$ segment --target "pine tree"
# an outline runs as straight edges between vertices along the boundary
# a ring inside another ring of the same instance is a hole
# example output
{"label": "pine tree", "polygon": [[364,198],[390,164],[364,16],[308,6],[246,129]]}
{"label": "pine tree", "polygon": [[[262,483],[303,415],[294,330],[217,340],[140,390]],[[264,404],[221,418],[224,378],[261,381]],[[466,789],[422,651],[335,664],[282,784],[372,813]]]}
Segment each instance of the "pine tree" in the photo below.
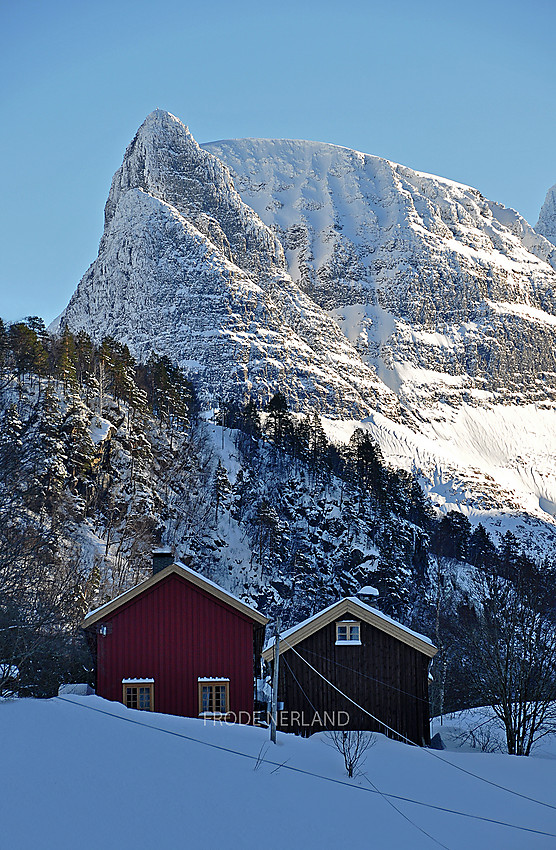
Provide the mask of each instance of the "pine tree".
{"label": "pine tree", "polygon": [[291,417],[289,412],[286,397],[281,393],[276,393],[270,400],[266,408],[268,415],[267,424],[267,428],[274,443],[278,446],[282,445],[286,437],[291,432]]}
{"label": "pine tree", "polygon": [[384,463],[381,451],[378,445],[373,441],[368,432],[358,427],[353,434],[346,449],[348,474],[361,492],[372,492],[377,493],[382,490],[385,482]]}
{"label": "pine tree", "polygon": [[214,473],[212,491],[215,507],[215,522],[218,523],[219,508],[224,505],[227,499],[232,490],[232,487],[227,475],[226,470],[220,458]]}
{"label": "pine tree", "polygon": [[95,453],[95,446],[90,435],[88,411],[78,395],[74,395],[62,425],[62,431],[65,437],[67,465],[73,480],[85,475],[90,475],[92,471],[92,463]]}
{"label": "pine tree", "polygon": [[23,443],[22,439],[23,425],[18,412],[16,403],[11,403],[4,413],[0,422],[0,480],[7,482],[17,480],[18,468],[21,462]]}
{"label": "pine tree", "polygon": [[499,560],[497,551],[492,539],[482,524],[479,523],[471,535],[469,540],[467,557],[470,563],[481,569],[491,570],[495,568]]}
{"label": "pine tree", "polygon": [[66,327],[63,332],[61,338],[57,366],[59,376],[63,383],[64,393],[67,397],[76,391],[78,387],[77,372],[75,363],[77,359],[75,343],[74,337]]}
{"label": "pine tree", "polygon": [[267,499],[263,498],[257,505],[255,517],[257,537],[259,552],[259,562],[262,566],[263,560],[263,552],[267,549],[272,555],[280,527],[280,521],[277,512]]}

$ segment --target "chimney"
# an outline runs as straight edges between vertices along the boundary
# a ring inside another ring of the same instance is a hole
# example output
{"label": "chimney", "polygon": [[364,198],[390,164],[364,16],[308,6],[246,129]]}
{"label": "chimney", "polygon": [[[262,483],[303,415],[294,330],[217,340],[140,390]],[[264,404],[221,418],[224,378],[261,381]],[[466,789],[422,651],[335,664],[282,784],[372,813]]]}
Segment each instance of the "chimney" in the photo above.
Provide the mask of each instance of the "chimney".
{"label": "chimney", "polygon": [[153,571],[153,575],[159,572],[168,566],[174,563],[174,557],[172,549],[169,547],[160,547],[160,548],[153,550],[152,557]]}
{"label": "chimney", "polygon": [[375,588],[369,585],[362,587],[357,593],[357,597],[361,598],[361,601],[368,605],[372,605],[376,602],[379,595],[379,591]]}

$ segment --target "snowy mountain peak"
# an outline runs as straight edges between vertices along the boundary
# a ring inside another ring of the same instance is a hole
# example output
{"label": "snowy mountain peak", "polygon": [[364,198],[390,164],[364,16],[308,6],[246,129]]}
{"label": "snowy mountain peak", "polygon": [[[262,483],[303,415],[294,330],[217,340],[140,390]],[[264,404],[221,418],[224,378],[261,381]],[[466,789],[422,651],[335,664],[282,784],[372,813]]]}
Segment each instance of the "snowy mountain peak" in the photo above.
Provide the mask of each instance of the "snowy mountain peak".
{"label": "snowy mountain peak", "polygon": [[200,376],[201,396],[209,403],[230,393],[251,394],[264,403],[278,390],[286,393],[293,407],[362,416],[377,408],[391,413],[399,409],[396,397],[378,378],[373,366],[364,362],[333,319],[305,295],[288,275],[280,239],[239,196],[226,164],[199,146],[182,122],[157,109],[143,123],[125,153],[123,163],[114,176],[105,210],[105,227],[97,259],[85,275],[61,319],[72,328],[85,328],[95,339],[107,334],[126,341],[136,355],[145,359],[153,349],[180,363],[193,376]]}
{"label": "snowy mountain peak", "polygon": [[535,230],[551,242],[556,245],[556,184],[548,190],[545,201],[541,209],[538,221]]}
{"label": "snowy mountain peak", "polygon": [[[254,271],[275,266],[284,270],[284,258],[280,244],[255,214],[244,204],[236,191],[228,169],[216,157],[201,149],[185,125],[170,113],[157,109],[146,118],[126,151],[122,165],[114,176],[105,209],[105,227],[109,227],[122,194],[131,189],[141,189],[156,198],[173,206],[180,214],[193,223],[230,260]],[[247,251],[246,232],[250,235],[253,245]]]}
{"label": "snowy mountain peak", "polygon": [[[417,171],[381,158],[323,143],[286,140],[239,139],[203,145],[228,165],[240,194],[282,241],[291,276],[316,303],[335,317],[350,342],[406,404],[413,405],[416,393],[423,403],[435,398],[461,399],[463,392],[487,391],[517,397],[525,388],[535,393],[539,371],[552,371],[552,341],[556,312],[556,252],[553,245],[535,231],[517,212],[485,199],[477,189]],[[531,337],[538,339],[534,354],[530,345]]]}
{"label": "snowy mountain peak", "polygon": [[247,139],[198,145],[185,126],[171,114],[157,109],[141,125],[113,179],[98,258],[84,276],[61,319],[73,330],[85,329],[97,340],[108,334],[127,343],[134,354],[145,359],[153,349],[179,363],[197,383],[202,402],[211,406],[227,396],[252,397],[261,405],[280,390],[295,411],[317,411],[334,419],[363,418],[391,462],[418,472],[442,511],[464,504],[468,513],[484,513],[506,503],[553,527],[556,514],[556,476],[553,466],[556,426],[556,248],[514,211],[483,197],[476,189],[349,149],[317,142]]}

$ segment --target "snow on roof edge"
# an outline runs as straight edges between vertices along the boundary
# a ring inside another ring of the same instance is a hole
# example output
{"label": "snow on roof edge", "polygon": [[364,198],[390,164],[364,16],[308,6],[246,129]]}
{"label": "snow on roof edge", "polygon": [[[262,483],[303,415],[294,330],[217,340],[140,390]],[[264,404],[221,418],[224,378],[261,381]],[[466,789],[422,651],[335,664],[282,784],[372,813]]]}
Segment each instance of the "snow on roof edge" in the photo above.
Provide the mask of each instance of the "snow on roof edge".
{"label": "snow on roof edge", "polygon": [[[235,603],[241,605],[260,616],[264,616],[253,606],[243,601],[226,589],[187,566],[180,561],[174,561],[170,566],[177,566],[184,572],[189,574],[195,579],[199,579],[203,582],[229,598]],[[144,584],[152,579],[154,575],[150,575],[148,578],[142,581],[95,609],[88,612],[84,618],[83,623],[99,614],[104,609],[141,587]]]}
{"label": "snow on roof edge", "polygon": [[[430,638],[415,631],[397,621],[375,608],[368,605],[355,597],[347,597],[334,603],[326,608],[321,610],[308,618],[285,631],[280,634],[280,641],[285,640],[296,632],[335,608],[346,599],[361,608],[371,613],[381,619],[391,624],[415,638],[431,646],[434,646]],[[265,646],[263,652],[274,646],[274,638],[273,636]]]}

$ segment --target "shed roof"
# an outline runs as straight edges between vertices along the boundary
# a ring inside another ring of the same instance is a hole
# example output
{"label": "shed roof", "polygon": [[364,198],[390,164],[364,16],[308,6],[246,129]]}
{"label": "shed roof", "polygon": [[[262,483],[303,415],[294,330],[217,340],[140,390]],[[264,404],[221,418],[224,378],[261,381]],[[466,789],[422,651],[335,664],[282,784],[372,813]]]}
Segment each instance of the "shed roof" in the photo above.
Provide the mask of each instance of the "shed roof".
{"label": "shed roof", "polygon": [[[437,650],[428,637],[420,634],[399,623],[383,613],[354,597],[347,597],[326,608],[284,632],[280,636],[280,654],[295,645],[338,618],[347,614],[355,616],[406,644],[416,649],[431,658],[436,654]],[[273,658],[274,644],[274,638],[266,647],[262,654],[265,660],[269,661]]]}
{"label": "shed roof", "polygon": [[171,574],[175,574],[210,594],[219,600],[226,603],[259,624],[264,625],[268,624],[268,618],[255,609],[245,603],[225,589],[180,562],[175,562],[156,573],[134,587],[87,614],[82,623],[82,628],[87,628],[106,617],[141,594],[146,591]]}

